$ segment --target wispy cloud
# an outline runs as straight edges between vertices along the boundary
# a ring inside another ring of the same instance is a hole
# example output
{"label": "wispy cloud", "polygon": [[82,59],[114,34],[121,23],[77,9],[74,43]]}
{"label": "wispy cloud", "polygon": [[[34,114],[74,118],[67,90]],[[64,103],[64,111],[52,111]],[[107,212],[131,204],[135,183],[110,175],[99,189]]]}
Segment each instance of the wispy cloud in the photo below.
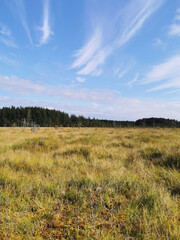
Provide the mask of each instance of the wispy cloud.
{"label": "wispy cloud", "polygon": [[23,0],[13,0],[15,5],[15,6],[14,10],[11,5],[11,8],[16,15],[17,13],[19,17],[22,25],[24,28],[29,40],[31,45],[33,45],[32,39],[29,27],[27,22],[26,15],[26,10],[24,5]]}
{"label": "wispy cloud", "polygon": [[178,9],[176,13],[175,20],[174,18],[174,23],[170,26],[169,31],[169,35],[174,36],[180,36],[180,9]]}
{"label": "wispy cloud", "polygon": [[180,7],[178,10],[177,8],[175,20],[180,21]]}
{"label": "wispy cloud", "polygon": [[[26,79],[22,79],[16,76],[6,76],[0,75],[0,88],[8,93],[13,93],[14,98],[0,97],[0,106],[5,106],[8,104],[13,105],[18,104],[16,105],[29,106],[27,105],[41,106],[63,110],[78,114],[82,114],[86,116],[93,116],[102,118],[125,120],[134,120],[139,118],[148,117],[158,117],[175,118],[180,120],[180,102],[172,102],[150,101],[144,100],[137,98],[126,98],[120,97],[115,91],[103,89],[102,90],[96,89],[92,89],[82,88],[80,89],[62,86],[63,85],[52,85],[38,84],[30,80]],[[73,100],[73,104],[62,105],[57,102],[57,98],[63,99],[65,100],[69,99]],[[40,101],[32,101],[32,95],[40,95],[42,100]],[[50,96],[51,101],[47,103],[47,96]],[[88,107],[82,107],[85,102],[88,104]],[[84,103],[79,105],[79,101]],[[25,99],[22,99],[23,95]],[[43,99],[45,100],[43,103]]]}
{"label": "wispy cloud", "polygon": [[174,88],[178,89],[176,88],[180,88],[180,78],[176,78],[178,79],[174,79],[158,86],[150,89],[146,91],[148,91],[149,92],[162,90],[167,89]]}
{"label": "wispy cloud", "polygon": [[113,76],[118,78],[120,79],[124,77],[129,71],[133,66],[135,64],[134,60],[128,60],[128,61],[122,64],[121,65],[118,69],[117,67],[116,69]]}
{"label": "wispy cloud", "polygon": [[138,81],[139,75],[139,73],[137,73],[135,77],[133,78],[135,79],[133,79],[126,84],[127,86],[131,88],[134,83]]}
{"label": "wispy cloud", "polygon": [[76,80],[81,83],[85,82],[87,80],[84,78],[80,77],[76,77]]}
{"label": "wispy cloud", "polygon": [[5,91],[13,93],[15,95],[17,94],[22,96],[23,95],[29,96],[32,95],[38,95],[56,97],[80,101],[104,103],[105,104],[109,102],[113,102],[115,95],[112,91],[109,90],[89,89],[82,88],[78,89],[70,87],[68,87],[60,85],[52,85],[48,84],[48,85],[44,84],[36,83],[28,79],[22,79],[16,76],[12,75],[13,76],[8,76],[0,75],[0,89],[4,90]]}
{"label": "wispy cloud", "polygon": [[0,42],[4,44],[8,47],[17,48],[17,46],[12,39],[9,39],[5,37],[0,36]]}
{"label": "wispy cloud", "polygon": [[42,45],[46,44],[49,40],[51,35],[53,35],[53,33],[50,27],[49,18],[49,0],[44,0],[44,5],[43,9],[44,7],[43,14],[43,22],[41,27],[38,27],[38,28],[41,32],[42,35],[40,39],[40,43],[38,44]]}
{"label": "wispy cloud", "polygon": [[[90,74],[95,75],[99,75],[103,72],[100,70],[98,70],[98,67],[104,63],[107,57],[108,56],[109,56],[112,50],[110,49],[112,48],[107,49],[109,48],[105,48],[100,50],[91,58],[91,59],[86,65],[86,66],[82,68],[82,69],[77,72],[77,74],[82,75],[88,75]],[[100,74],[96,74],[97,71]]]}
{"label": "wispy cloud", "polygon": [[[80,49],[79,49],[75,55],[75,60],[72,65],[72,68],[82,68],[76,72],[79,75],[94,75],[95,72],[100,70],[99,76],[102,72],[102,66],[105,62],[108,57],[116,50],[122,46],[130,40],[140,29],[144,23],[166,0],[145,0],[147,1],[138,0],[136,1],[129,1],[131,2],[124,7],[126,8],[120,10],[117,8],[116,12],[115,17],[113,16],[109,23],[110,27],[106,27],[106,21],[103,20],[108,16],[103,16],[101,20],[98,19],[98,22],[96,22],[96,26],[100,26],[102,28],[96,27],[94,32],[87,43]],[[103,6],[100,7],[102,13]]]}
{"label": "wispy cloud", "polygon": [[35,94],[43,91],[46,88],[42,85],[33,83],[32,81],[24,79],[22,79],[18,77],[13,75],[11,76],[6,76],[0,75],[0,89],[4,90],[5,91],[12,92],[16,94],[24,95],[28,95],[33,93]]}
{"label": "wispy cloud", "polygon": [[0,24],[0,42],[4,44],[9,47],[17,48],[17,46],[14,42],[10,29],[6,28],[8,27],[2,24]]}
{"label": "wispy cloud", "polygon": [[128,71],[128,69],[126,69],[124,70],[120,72],[119,71],[118,78],[120,79],[124,77],[124,74],[125,76]]}
{"label": "wispy cloud", "polygon": [[74,56],[76,57],[76,59],[72,65],[72,68],[78,68],[83,66],[93,57],[97,50],[101,47],[102,41],[102,30],[99,28],[97,28],[89,40],[82,48],[78,50]]}
{"label": "wispy cloud", "polygon": [[176,55],[168,59],[161,63],[154,66],[153,67],[151,71],[147,73],[141,83],[146,84],[158,83],[161,82],[161,84],[148,90],[149,91],[154,91],[172,88],[180,88],[180,55]]}
{"label": "wispy cloud", "polygon": [[170,30],[169,31],[169,35],[173,35],[180,36],[180,24],[172,24]]}
{"label": "wispy cloud", "polygon": [[97,77],[101,75],[103,71],[100,67],[99,69],[97,69],[93,72],[92,76],[96,76]]}
{"label": "wispy cloud", "polygon": [[13,58],[12,57],[10,58],[3,55],[0,55],[0,61],[4,63],[15,67],[19,67],[19,62]]}
{"label": "wispy cloud", "polygon": [[11,31],[7,28],[8,27],[2,24],[0,24],[0,34],[1,34],[5,36],[10,36],[11,35]]}
{"label": "wispy cloud", "polygon": [[166,49],[166,43],[161,40],[160,38],[156,38],[155,40],[154,38],[153,46],[160,47],[164,50]]}
{"label": "wispy cloud", "polygon": [[102,34],[102,29],[98,27],[99,28],[96,28],[93,34],[90,38],[88,42],[80,49],[78,50],[74,56],[76,57],[76,59],[72,65],[71,67],[74,68],[82,68],[76,73],[79,75],[88,75],[90,74],[94,76],[98,76],[102,74],[102,69],[98,68],[98,66],[103,64],[107,56],[110,54],[111,50],[109,47],[109,49],[105,48],[102,48],[102,41],[103,43]]}
{"label": "wispy cloud", "polygon": [[[125,12],[125,16],[123,16],[123,21],[125,22],[123,27],[119,34],[119,38],[118,41],[120,45],[123,45],[124,44],[132,38],[140,29],[146,20],[166,1],[162,0],[147,0],[145,1],[139,0],[137,1],[131,1],[129,5],[127,5],[127,6],[124,12]],[[122,17],[121,14],[120,17]]]}

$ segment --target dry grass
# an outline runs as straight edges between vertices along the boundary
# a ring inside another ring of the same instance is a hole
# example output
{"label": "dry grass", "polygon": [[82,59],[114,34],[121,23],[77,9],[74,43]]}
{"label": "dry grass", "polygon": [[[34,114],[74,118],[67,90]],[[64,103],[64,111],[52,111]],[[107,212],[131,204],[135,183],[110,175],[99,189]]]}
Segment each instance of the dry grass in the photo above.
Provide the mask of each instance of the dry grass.
{"label": "dry grass", "polygon": [[29,129],[13,128],[0,128],[0,239],[112,239],[180,239],[179,225],[180,167],[180,129],[112,129],[84,128],[78,129],[74,128],[52,129],[42,128],[39,132],[33,133]]}

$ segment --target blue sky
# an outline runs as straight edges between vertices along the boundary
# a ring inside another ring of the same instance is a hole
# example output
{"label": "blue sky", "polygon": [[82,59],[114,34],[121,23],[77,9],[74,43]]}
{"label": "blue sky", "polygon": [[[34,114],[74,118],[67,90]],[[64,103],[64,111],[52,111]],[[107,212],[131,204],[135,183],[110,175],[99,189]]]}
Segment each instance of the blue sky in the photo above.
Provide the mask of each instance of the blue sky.
{"label": "blue sky", "polygon": [[147,117],[162,117],[180,120],[180,0],[45,0],[1,0],[0,11],[0,107],[7,106],[38,106],[56,109],[72,114],[96,117],[101,119],[132,120]]}

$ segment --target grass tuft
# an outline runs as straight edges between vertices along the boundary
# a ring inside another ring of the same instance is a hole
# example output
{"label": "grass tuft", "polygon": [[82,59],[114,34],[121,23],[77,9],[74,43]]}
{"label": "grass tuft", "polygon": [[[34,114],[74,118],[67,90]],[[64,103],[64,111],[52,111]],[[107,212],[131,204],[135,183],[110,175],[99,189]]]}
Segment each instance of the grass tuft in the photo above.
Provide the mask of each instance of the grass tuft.
{"label": "grass tuft", "polygon": [[180,173],[179,169],[180,159],[180,129],[129,129],[67,128],[41,128],[39,132],[33,134],[30,129],[8,128],[2,128],[0,134],[0,239],[87,239],[170,239],[180,239],[179,219],[180,195]]}

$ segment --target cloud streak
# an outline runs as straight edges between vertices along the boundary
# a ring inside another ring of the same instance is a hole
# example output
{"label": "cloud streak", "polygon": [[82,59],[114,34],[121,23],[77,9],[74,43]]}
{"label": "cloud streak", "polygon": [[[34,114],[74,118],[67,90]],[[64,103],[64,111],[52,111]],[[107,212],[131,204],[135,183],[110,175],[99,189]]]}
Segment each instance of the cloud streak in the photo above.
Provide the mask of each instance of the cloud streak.
{"label": "cloud streak", "polygon": [[72,68],[79,68],[83,66],[93,57],[96,52],[100,47],[102,43],[102,30],[99,28],[97,28],[93,34],[90,39],[82,48],[78,50],[74,56],[76,57],[76,59],[72,65]]}
{"label": "cloud streak", "polygon": [[144,1],[140,0],[141,1],[134,1],[130,2],[130,3],[125,10],[125,15],[123,18],[123,19],[125,23],[123,28],[122,31],[120,31],[118,42],[120,46],[123,45],[131,39],[140,29],[146,20],[164,3],[164,0],[148,0]]}
{"label": "cloud streak", "polygon": [[161,40],[160,38],[158,38],[154,39],[154,41],[153,46],[160,47],[164,50],[166,49],[166,43]]}
{"label": "cloud streak", "polygon": [[180,9],[178,9],[176,13],[175,19],[173,24],[170,26],[169,31],[169,35],[172,36],[178,36],[179,38],[180,34]]}
{"label": "cloud streak", "polygon": [[159,84],[159,83],[161,84],[148,90],[149,91],[155,91],[167,89],[172,88],[180,88],[180,55],[176,55],[168,59],[163,62],[152,67],[151,71],[150,71],[146,74],[144,79],[141,82],[141,84]]}
{"label": "cloud streak", "polygon": [[127,86],[131,88],[134,83],[138,81],[139,75],[139,73],[137,73],[135,77],[133,78],[135,79],[133,79],[126,84]]}
{"label": "cloud streak", "polygon": [[172,24],[169,31],[169,35],[176,36],[180,36],[180,24]]}
{"label": "cloud streak", "polygon": [[120,79],[124,77],[129,71],[133,66],[135,64],[134,60],[128,60],[128,61],[122,64],[121,65],[120,67],[116,69],[114,73],[114,77],[116,77]]}
{"label": "cloud streak", "polygon": [[0,42],[4,44],[8,47],[17,48],[17,46],[14,42],[11,32],[5,25],[1,24],[0,25]]}
{"label": "cloud streak", "polygon": [[0,89],[9,92],[13,93],[13,94],[22,96],[24,95],[28,96],[35,95],[40,95],[69,99],[79,101],[92,102],[96,102],[96,101],[100,103],[105,104],[109,102],[113,102],[115,94],[112,91],[108,90],[100,90],[96,89],[92,90],[83,88],[79,89],[77,89],[60,85],[52,85],[38,84],[30,80],[26,79],[22,79],[16,76],[12,75],[13,76],[8,76],[0,75]]}
{"label": "cloud streak", "polygon": [[0,24],[0,34],[4,35],[5,36],[10,36],[11,35],[11,31],[5,26],[6,25]]}
{"label": "cloud streak", "polygon": [[82,69],[77,72],[78,75],[91,75],[89,74],[93,75],[98,76],[103,72],[97,68],[102,65],[102,63],[103,65],[106,59],[110,54],[112,50],[110,49],[112,48],[105,48],[100,50],[91,58],[91,59],[86,65],[86,66],[82,68]]}
{"label": "cloud streak", "polygon": [[19,62],[11,57],[12,58],[7,57],[3,55],[0,55],[0,61],[8,65],[12,66],[16,68],[19,67]]}
{"label": "cloud streak", "polygon": [[14,11],[17,15],[17,12],[20,19],[21,23],[24,28],[29,40],[31,45],[33,45],[32,39],[29,27],[27,21],[26,16],[26,12],[25,7],[23,1],[24,0],[13,0],[15,4],[15,8]]}
{"label": "cloud streak", "polygon": [[1,89],[8,92],[12,92],[19,95],[27,95],[36,94],[42,92],[44,89],[45,91],[45,86],[33,83],[32,81],[24,79],[22,79],[18,77],[13,75],[9,77],[10,76],[6,76],[0,75],[0,89]]}
{"label": "cloud streak", "polygon": [[85,82],[87,80],[84,78],[80,77],[76,77],[76,80],[81,83]]}
{"label": "cloud streak", "polygon": [[40,30],[41,34],[40,42],[40,46],[46,44],[49,40],[51,35],[53,35],[53,33],[50,27],[49,18],[49,0],[44,0],[43,15],[43,21],[42,26],[38,28]]}
{"label": "cloud streak", "polygon": [[[92,75],[101,69],[101,73],[99,75],[102,73],[102,66],[106,60],[114,51],[118,49],[128,42],[141,28],[146,20],[163,4],[165,0],[148,0],[144,1],[140,0],[135,1],[130,1],[130,3],[126,5],[124,9],[119,12],[119,10],[116,11],[116,16],[111,19],[109,29],[105,24],[104,20],[97,20],[100,22],[96,22],[96,26],[100,26],[102,28],[96,27],[94,32],[87,43],[83,46],[77,52],[74,56],[76,58],[71,67],[79,70],[77,72],[78,75]],[[117,34],[115,30],[115,26],[119,26]],[[104,19],[108,16],[103,16],[102,19]],[[100,7],[102,13],[102,8],[103,6]]]}

